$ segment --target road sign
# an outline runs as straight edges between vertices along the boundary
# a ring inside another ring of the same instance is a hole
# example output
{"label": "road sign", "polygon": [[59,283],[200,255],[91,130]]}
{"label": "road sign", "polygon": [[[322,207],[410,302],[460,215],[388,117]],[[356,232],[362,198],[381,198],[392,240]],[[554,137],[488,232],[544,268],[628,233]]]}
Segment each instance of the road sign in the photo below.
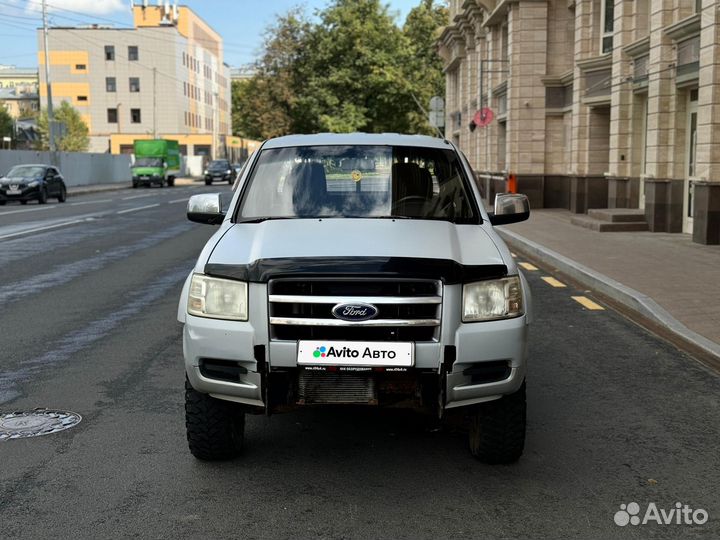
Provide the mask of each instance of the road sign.
{"label": "road sign", "polygon": [[473,119],[475,124],[480,127],[484,127],[491,123],[494,117],[493,111],[489,107],[485,107],[475,112]]}
{"label": "road sign", "polygon": [[435,96],[430,99],[429,122],[432,127],[441,128],[445,126],[445,106],[444,99],[439,96]]}

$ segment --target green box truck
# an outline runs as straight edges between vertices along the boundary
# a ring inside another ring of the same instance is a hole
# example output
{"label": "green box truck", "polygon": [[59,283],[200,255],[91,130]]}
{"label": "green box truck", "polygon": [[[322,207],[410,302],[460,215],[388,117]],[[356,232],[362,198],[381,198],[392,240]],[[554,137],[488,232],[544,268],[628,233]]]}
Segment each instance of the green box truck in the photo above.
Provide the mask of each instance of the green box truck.
{"label": "green box truck", "polygon": [[174,140],[155,139],[153,140],[134,140],[134,147],[135,160],[131,167],[132,171],[132,187],[136,188],[140,185],[150,185],[155,184],[173,186],[176,176],[180,171],[180,162],[179,143]]}

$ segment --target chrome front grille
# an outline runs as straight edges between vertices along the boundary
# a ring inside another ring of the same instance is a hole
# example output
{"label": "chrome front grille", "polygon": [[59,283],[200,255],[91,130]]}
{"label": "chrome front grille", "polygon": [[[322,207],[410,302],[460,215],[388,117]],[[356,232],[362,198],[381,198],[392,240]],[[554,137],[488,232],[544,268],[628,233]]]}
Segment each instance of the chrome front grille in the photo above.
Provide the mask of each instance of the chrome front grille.
{"label": "chrome front grille", "polygon": [[[271,338],[277,340],[320,339],[382,341],[432,341],[438,339],[441,320],[442,300],[442,282],[431,280],[354,279],[331,278],[286,278],[269,281],[269,306]],[[377,317],[364,321],[346,321],[333,317],[332,310],[334,306],[343,303],[360,303],[371,304],[378,309]]]}

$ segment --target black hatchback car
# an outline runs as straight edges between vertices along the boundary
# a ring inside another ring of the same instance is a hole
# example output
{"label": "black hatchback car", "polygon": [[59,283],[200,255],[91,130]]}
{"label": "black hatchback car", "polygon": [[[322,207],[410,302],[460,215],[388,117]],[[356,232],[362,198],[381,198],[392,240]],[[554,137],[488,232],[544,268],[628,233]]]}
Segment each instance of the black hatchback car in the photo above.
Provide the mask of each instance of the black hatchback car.
{"label": "black hatchback car", "polygon": [[213,160],[204,172],[205,185],[210,185],[214,181],[226,181],[231,184],[232,184],[235,178],[235,174],[228,160],[221,159],[219,160]]}
{"label": "black hatchback car", "polygon": [[62,175],[56,167],[42,164],[15,165],[6,175],[0,178],[0,205],[5,205],[7,201],[19,200],[24,205],[29,200],[36,200],[41,204],[45,204],[49,198],[56,198],[60,202],[65,202],[67,195],[67,189]]}

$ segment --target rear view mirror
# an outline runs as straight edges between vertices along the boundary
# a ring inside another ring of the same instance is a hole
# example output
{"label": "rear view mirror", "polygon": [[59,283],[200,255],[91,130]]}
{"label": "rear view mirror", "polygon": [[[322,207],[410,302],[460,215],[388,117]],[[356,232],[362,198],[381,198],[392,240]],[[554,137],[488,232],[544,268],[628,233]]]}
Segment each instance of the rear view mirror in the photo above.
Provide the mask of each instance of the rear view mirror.
{"label": "rear view mirror", "polygon": [[523,194],[504,193],[496,195],[494,206],[494,212],[490,216],[490,220],[493,225],[501,225],[519,222],[529,219],[529,202],[527,196]]}
{"label": "rear view mirror", "polygon": [[187,216],[190,221],[207,224],[215,225],[219,224],[223,221],[225,214],[222,210],[221,196],[219,194],[201,194],[191,196],[188,202],[187,211]]}

